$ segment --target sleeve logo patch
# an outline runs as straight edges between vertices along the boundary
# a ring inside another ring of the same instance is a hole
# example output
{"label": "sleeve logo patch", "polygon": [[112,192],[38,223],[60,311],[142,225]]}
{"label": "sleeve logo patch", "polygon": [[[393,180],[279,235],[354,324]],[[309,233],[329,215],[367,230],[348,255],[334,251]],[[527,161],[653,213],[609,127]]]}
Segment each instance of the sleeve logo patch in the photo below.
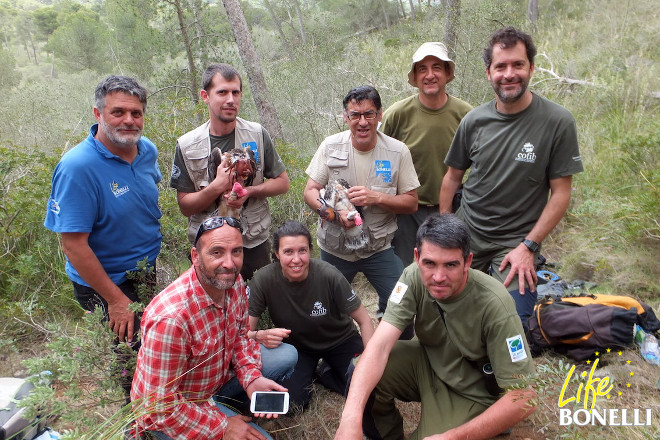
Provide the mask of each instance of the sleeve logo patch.
{"label": "sleeve logo patch", "polygon": [[507,346],[512,362],[518,362],[523,360],[527,358],[527,355],[521,335],[517,335],[506,339]]}
{"label": "sleeve logo patch", "polygon": [[397,282],[388,300],[396,304],[399,304],[404,295],[408,288],[409,287],[405,284],[399,281],[400,282]]}
{"label": "sleeve logo patch", "polygon": [[56,215],[59,215],[60,211],[60,206],[58,202],[54,199],[53,200],[52,198],[48,200],[48,209]]}
{"label": "sleeve logo patch", "polygon": [[175,165],[173,165],[171,176],[173,179],[177,179],[180,177],[181,173],[181,171],[179,167]]}

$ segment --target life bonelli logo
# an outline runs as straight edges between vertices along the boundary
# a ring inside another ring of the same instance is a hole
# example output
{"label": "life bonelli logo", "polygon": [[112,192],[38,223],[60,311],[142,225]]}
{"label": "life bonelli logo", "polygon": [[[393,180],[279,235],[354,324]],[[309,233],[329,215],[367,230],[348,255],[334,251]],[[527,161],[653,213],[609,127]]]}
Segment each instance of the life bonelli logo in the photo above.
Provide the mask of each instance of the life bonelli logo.
{"label": "life bonelli logo", "polygon": [[[631,383],[635,372],[629,371],[628,381],[615,384],[613,380],[607,375],[597,376],[596,371],[600,359],[597,356],[593,363],[589,360],[587,364],[592,364],[590,370],[576,373],[576,366],[572,365],[564,381],[558,400],[560,426],[576,425],[581,426],[591,425],[596,426],[652,426],[652,413],[651,408],[623,408],[608,404],[606,408],[599,408],[596,402],[605,400],[616,403],[616,399],[622,396],[624,392],[630,391]],[[578,387],[575,393],[569,390],[569,384],[575,383],[577,378]],[[620,350],[617,355],[623,356]],[[625,364],[630,365],[629,359]],[[596,356],[600,355],[596,351]]]}

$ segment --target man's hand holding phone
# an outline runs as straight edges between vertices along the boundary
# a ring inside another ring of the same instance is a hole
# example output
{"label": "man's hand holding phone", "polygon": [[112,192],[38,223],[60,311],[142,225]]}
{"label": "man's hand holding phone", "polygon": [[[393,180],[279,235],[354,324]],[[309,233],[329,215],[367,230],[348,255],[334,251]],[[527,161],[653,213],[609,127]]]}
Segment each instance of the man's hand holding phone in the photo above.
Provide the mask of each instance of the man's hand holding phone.
{"label": "man's hand holding phone", "polygon": [[246,391],[251,398],[251,411],[255,417],[277,418],[279,414],[284,414],[288,412],[289,400],[288,390],[284,387],[271,380],[264,377],[261,377],[251,382]]}

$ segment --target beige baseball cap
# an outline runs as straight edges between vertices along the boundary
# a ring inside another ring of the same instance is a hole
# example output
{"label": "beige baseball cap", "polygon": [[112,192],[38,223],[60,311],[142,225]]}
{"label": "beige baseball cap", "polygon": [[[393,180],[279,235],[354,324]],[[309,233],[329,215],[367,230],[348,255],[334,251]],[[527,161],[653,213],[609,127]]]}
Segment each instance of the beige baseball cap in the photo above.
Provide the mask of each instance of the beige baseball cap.
{"label": "beige baseball cap", "polygon": [[408,74],[408,83],[415,87],[418,87],[415,78],[415,64],[428,56],[432,56],[449,63],[450,67],[449,77],[448,75],[447,83],[453,80],[455,67],[454,61],[449,58],[447,48],[442,42],[424,42],[413,55],[411,68]]}

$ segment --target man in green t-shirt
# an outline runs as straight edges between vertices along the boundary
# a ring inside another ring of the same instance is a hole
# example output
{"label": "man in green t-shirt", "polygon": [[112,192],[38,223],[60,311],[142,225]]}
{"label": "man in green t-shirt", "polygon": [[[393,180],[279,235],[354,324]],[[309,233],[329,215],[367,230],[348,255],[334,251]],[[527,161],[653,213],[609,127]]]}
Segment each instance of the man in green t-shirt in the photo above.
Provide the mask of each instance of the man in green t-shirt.
{"label": "man in green t-shirt", "polygon": [[418,209],[414,214],[397,214],[398,228],[392,242],[395,252],[407,267],[413,260],[413,251],[416,231],[427,216],[438,212],[438,195],[441,183],[447,168],[443,162],[460,121],[472,109],[471,105],[447,93],[446,85],[454,79],[455,63],[449,58],[446,46],[439,42],[427,42],[422,44],[412,57],[412,65],[408,74],[408,82],[414,87],[418,88],[418,93],[395,103],[384,112],[380,129],[384,133],[405,143],[410,150],[417,175],[421,185],[418,189]]}
{"label": "man in green t-shirt", "polygon": [[[481,272],[471,269],[470,234],[465,224],[453,214],[429,216],[421,225],[416,235],[415,264],[406,268],[390,296],[385,314],[359,360],[352,376],[349,392],[335,439],[362,439],[363,432],[372,439],[404,439],[402,418],[395,405],[395,399],[421,402],[420,426],[407,438],[414,440],[445,433],[442,438],[488,439],[504,432],[535,411],[530,401],[535,395],[533,389],[523,380],[534,373],[534,367],[513,300],[501,283]],[[403,329],[414,320],[417,339],[409,341],[396,341]]]}
{"label": "man in green t-shirt", "polygon": [[484,53],[487,76],[496,94],[495,99],[474,109],[461,121],[445,161],[449,167],[440,191],[440,212],[450,212],[453,195],[460,185],[468,167],[471,171],[463,185],[461,205],[456,214],[469,226],[472,240],[471,249],[474,254],[472,267],[490,273],[503,283],[514,299],[524,327],[536,301],[535,287],[537,280],[535,261],[541,243],[562,218],[569,204],[573,175],[583,170],[578,146],[575,120],[568,110],[532,92],[527,88],[534,71],[535,47],[529,35],[513,28],[505,28],[494,33]]}

